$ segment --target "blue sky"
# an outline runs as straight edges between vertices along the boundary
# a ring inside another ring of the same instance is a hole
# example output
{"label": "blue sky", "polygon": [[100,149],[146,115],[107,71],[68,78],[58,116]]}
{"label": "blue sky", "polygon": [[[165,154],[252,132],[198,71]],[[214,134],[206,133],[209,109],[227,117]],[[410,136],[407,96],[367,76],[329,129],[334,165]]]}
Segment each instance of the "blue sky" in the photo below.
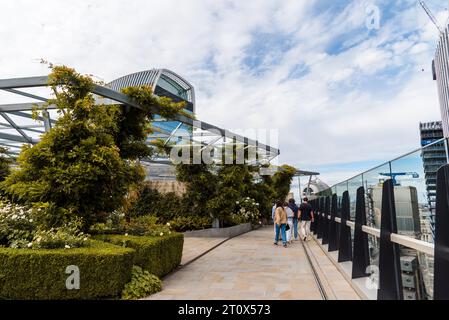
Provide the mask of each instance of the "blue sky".
{"label": "blue sky", "polygon": [[[121,1],[65,0],[19,0],[5,2],[0,13],[0,78],[39,75],[47,72],[46,68],[38,63],[40,57],[58,64],[67,64],[107,82],[128,73],[161,67],[173,70],[192,82],[196,89],[198,118],[229,129],[270,129],[279,131],[280,163],[289,163],[302,169],[322,171],[322,179],[330,184],[337,182],[419,147],[419,122],[440,120],[436,83],[432,79],[431,64],[439,34],[416,1],[356,0],[217,0],[160,1],[140,0],[125,3]],[[428,5],[443,25],[447,19],[447,1],[427,0]],[[376,6],[380,13],[380,28],[375,30],[366,28],[368,6]],[[0,98],[6,104],[9,97],[1,92]]]}

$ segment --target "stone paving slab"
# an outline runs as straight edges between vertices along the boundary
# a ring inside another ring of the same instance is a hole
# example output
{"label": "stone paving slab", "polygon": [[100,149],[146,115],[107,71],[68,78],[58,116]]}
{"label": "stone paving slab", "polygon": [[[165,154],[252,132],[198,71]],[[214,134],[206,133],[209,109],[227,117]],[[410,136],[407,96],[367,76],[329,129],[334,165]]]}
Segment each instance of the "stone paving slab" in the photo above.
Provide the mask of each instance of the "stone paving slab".
{"label": "stone paving slab", "polygon": [[203,238],[185,237],[184,240],[183,251],[182,256],[181,265],[185,265],[187,263],[191,261],[212,248],[228,238]]}
{"label": "stone paving slab", "polygon": [[272,241],[273,235],[273,227],[267,227],[259,229],[229,240],[207,254],[164,279],[162,292],[151,296],[146,299],[163,299],[225,300],[236,299],[241,300],[290,299],[294,300],[321,299],[321,296],[306,258],[300,242],[295,242],[288,248],[273,245]]}

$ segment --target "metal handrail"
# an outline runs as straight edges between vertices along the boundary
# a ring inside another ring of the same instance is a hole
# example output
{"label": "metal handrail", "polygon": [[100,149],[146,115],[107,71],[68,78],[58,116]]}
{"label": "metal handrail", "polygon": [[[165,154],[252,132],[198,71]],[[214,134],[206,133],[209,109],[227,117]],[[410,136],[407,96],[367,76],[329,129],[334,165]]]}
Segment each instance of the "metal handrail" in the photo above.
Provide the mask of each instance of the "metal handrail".
{"label": "metal handrail", "polygon": [[[434,256],[435,247],[434,244],[402,235],[394,233],[390,234],[390,241],[397,244],[402,245],[408,248],[414,249],[418,251],[429,255]],[[380,229],[375,228],[364,225],[362,229],[363,232],[371,235],[377,237],[375,238],[380,238],[381,234]],[[355,223],[352,221],[347,221],[346,224],[349,227],[354,230],[355,228]],[[341,218],[335,216],[335,222],[336,222],[341,224]],[[322,217],[325,217],[325,214],[321,214]],[[331,220],[330,216],[326,217]]]}

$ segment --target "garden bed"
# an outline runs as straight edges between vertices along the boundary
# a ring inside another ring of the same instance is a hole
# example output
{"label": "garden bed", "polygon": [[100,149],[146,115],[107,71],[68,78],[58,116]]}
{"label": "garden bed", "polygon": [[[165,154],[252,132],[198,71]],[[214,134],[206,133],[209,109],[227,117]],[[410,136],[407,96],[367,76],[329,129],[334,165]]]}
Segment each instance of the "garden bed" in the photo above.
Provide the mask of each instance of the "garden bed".
{"label": "garden bed", "polygon": [[[22,249],[0,248],[0,299],[91,299],[105,297],[114,297],[119,296],[125,285],[131,279],[132,265],[135,250],[119,247],[108,243],[97,241],[90,241],[88,247],[68,249]],[[66,280],[72,275],[66,272],[68,266],[76,266],[79,270],[79,289],[67,289]]]}

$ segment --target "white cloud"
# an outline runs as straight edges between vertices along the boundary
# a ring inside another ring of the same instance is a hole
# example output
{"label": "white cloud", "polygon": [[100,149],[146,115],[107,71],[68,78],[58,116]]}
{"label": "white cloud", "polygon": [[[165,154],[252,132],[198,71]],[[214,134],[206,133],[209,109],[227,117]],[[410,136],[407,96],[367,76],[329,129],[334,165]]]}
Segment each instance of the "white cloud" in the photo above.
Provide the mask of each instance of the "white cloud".
{"label": "white cloud", "polygon": [[[93,74],[107,81],[126,74],[155,67],[172,69],[192,82],[197,90],[198,118],[228,128],[272,128],[280,130],[281,160],[313,171],[314,166],[376,159],[385,160],[418,146],[418,125],[420,121],[439,120],[436,85],[432,80],[430,66],[437,37],[436,29],[421,10],[410,1],[409,8],[382,22],[380,31],[370,32],[365,29],[365,7],[361,1],[350,1],[342,12],[330,11],[314,12],[314,7],[319,1],[276,0],[254,1],[199,1],[150,1],[138,0],[126,2],[117,0],[101,1],[16,0],[2,3],[0,14],[0,78],[39,75],[49,71],[37,62],[41,58],[75,67],[81,72]],[[267,69],[260,73],[244,64],[252,44],[262,45],[263,39],[254,37],[259,33],[288,38],[289,44],[286,49],[279,47],[266,53]],[[297,65],[305,66],[304,76],[287,78]],[[445,12],[435,12],[440,21],[444,21]],[[329,49],[336,43],[341,45],[337,53]],[[10,99],[1,94],[2,103]],[[382,91],[375,91],[378,84]],[[343,175],[336,172],[335,177]]]}

